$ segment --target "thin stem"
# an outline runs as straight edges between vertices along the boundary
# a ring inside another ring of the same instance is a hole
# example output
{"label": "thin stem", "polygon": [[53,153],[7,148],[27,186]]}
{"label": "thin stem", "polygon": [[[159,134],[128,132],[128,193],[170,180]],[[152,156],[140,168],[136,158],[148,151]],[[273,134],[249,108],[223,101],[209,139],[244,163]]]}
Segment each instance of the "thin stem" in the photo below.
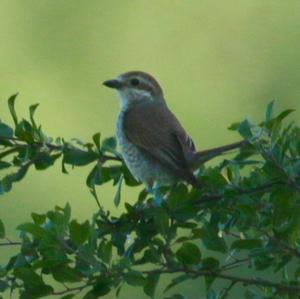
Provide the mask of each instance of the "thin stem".
{"label": "thin stem", "polygon": [[274,288],[278,290],[287,291],[296,291],[300,292],[300,286],[286,284],[278,282],[275,282],[259,278],[245,278],[228,274],[218,272],[202,270],[198,270],[183,268],[178,268],[174,269],[160,269],[147,271],[143,271],[144,274],[167,274],[178,273],[183,272],[183,273],[195,275],[197,277],[210,277],[219,278],[230,281],[236,283],[241,283],[245,285],[254,285],[259,286],[270,287]]}
{"label": "thin stem", "polygon": [[23,243],[19,242],[13,242],[9,241],[11,242],[1,243],[0,242],[0,246],[9,246],[20,245]]}

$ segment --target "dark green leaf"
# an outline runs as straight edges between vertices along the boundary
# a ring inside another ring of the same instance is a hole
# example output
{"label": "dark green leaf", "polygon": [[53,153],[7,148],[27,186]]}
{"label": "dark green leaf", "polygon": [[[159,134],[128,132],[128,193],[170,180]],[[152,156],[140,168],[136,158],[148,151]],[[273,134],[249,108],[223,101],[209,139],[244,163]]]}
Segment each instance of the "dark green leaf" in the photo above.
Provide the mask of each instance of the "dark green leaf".
{"label": "dark green leaf", "polygon": [[240,239],[242,240],[238,240],[234,241],[231,247],[231,249],[248,249],[248,250],[260,247],[262,246],[262,243],[260,239]]}
{"label": "dark green leaf", "polygon": [[39,170],[43,170],[53,165],[57,159],[61,156],[61,153],[57,153],[57,154],[50,155],[50,153],[46,153],[42,152],[43,153],[39,153],[39,154],[36,158],[34,164],[36,169]]}
{"label": "dark green leaf", "polygon": [[115,152],[115,150],[117,145],[116,138],[114,137],[110,137],[105,139],[102,141],[101,147],[101,150],[104,151]]}
{"label": "dark green leaf", "polygon": [[98,298],[104,296],[108,293],[110,292],[110,283],[107,279],[100,277],[97,281],[93,286],[93,289],[86,294],[83,298],[84,299],[91,299]]}
{"label": "dark green leaf", "polygon": [[11,96],[8,100],[8,106],[12,117],[15,124],[16,127],[18,123],[18,119],[15,111],[15,102],[17,95],[18,97],[18,92],[17,94]]}
{"label": "dark green leaf", "polygon": [[99,158],[97,154],[95,152],[91,151],[84,151],[77,148],[66,147],[63,152],[64,156],[63,161],[64,159],[64,163],[69,164],[76,166],[81,166],[86,165],[98,159]]}
{"label": "dark green leaf", "polygon": [[3,169],[4,169],[8,168],[12,166],[11,163],[3,161],[0,161],[0,170]]}
{"label": "dark green leaf", "polygon": [[56,267],[52,270],[52,274],[55,280],[61,282],[80,282],[82,278],[82,276],[74,269],[66,265],[62,265],[57,267]]}
{"label": "dark green leaf", "polygon": [[155,210],[153,210],[154,216],[154,220],[155,226],[159,232],[163,235],[165,235],[168,233],[169,229],[169,217],[165,210],[162,209],[162,208],[158,208]]}
{"label": "dark green leaf", "polygon": [[17,229],[23,232],[29,233],[33,235],[35,238],[39,239],[43,237],[45,233],[44,229],[39,226],[39,225],[32,223],[23,223],[18,226]]}
{"label": "dark green leaf", "polygon": [[3,223],[1,219],[0,220],[0,239],[3,239],[5,236],[5,228]]}
{"label": "dark green leaf", "polygon": [[81,245],[82,244],[88,239],[90,226],[89,223],[89,221],[85,221],[85,222],[81,224],[76,221],[77,220],[72,220],[70,224],[70,236],[73,242],[74,241],[77,245]]}
{"label": "dark green leaf", "polygon": [[31,105],[29,108],[30,118],[32,125],[34,129],[38,129],[37,128],[36,124],[34,120],[34,115],[36,110],[39,105],[40,104],[33,104],[35,105]]}
{"label": "dark green leaf", "polygon": [[34,138],[34,133],[33,129],[31,125],[28,121],[23,119],[17,125],[15,131],[15,135],[22,140],[23,140],[29,143],[29,142],[33,142]]}
{"label": "dark green leaf", "polygon": [[149,274],[146,279],[146,282],[143,289],[145,294],[152,298],[154,298],[155,290],[159,280],[160,275],[158,274]]}
{"label": "dark green leaf", "polygon": [[134,271],[130,271],[124,275],[124,279],[129,285],[136,286],[144,286],[146,282],[145,278],[143,276],[140,272]]}
{"label": "dark green leaf", "polygon": [[189,242],[185,242],[187,243],[182,244],[182,246],[177,250],[176,255],[179,261],[185,264],[197,264],[200,262],[201,258],[201,253],[199,249],[195,244]]}
{"label": "dark green leaf", "polygon": [[218,235],[218,229],[211,225],[206,225],[202,230],[203,237],[202,238],[203,243],[206,248],[211,250],[218,251],[222,253],[224,253],[227,251],[227,247],[225,242],[223,238]]}
{"label": "dark green leaf", "polygon": [[136,180],[135,179],[132,175],[128,169],[125,164],[123,164],[121,170],[123,174],[125,183],[128,186],[137,186],[141,184],[141,183]]}
{"label": "dark green leaf", "polygon": [[2,280],[0,280],[0,293],[4,292],[9,286],[10,285],[6,284],[8,283]]}
{"label": "dark green leaf", "polygon": [[287,231],[291,226],[293,224],[295,208],[293,204],[292,205],[292,201],[294,194],[290,191],[282,190],[272,194],[272,199],[274,202],[274,211],[273,220],[274,228],[277,232],[282,233]]}
{"label": "dark green leaf", "polygon": [[108,264],[110,263],[112,256],[112,243],[109,241],[102,241],[99,245],[98,251],[98,255],[103,261],[104,262]]}
{"label": "dark green leaf", "polygon": [[9,127],[9,126],[4,123],[3,124],[0,120],[0,139],[1,137],[5,137],[9,138],[13,137],[13,129]]}
{"label": "dark green leaf", "polygon": [[100,280],[94,285],[93,290],[93,292],[99,297],[101,297],[109,293],[110,291],[109,283],[103,279],[104,280]]}
{"label": "dark green leaf", "polygon": [[272,119],[273,111],[273,109],[275,101],[274,100],[272,101],[268,104],[265,116],[265,121],[268,122]]}
{"label": "dark green leaf", "polygon": [[238,130],[242,137],[243,137],[247,139],[252,137],[252,135],[251,126],[252,126],[249,120],[247,119],[246,119],[240,123],[239,130]]}
{"label": "dark green leaf", "polygon": [[14,271],[16,277],[22,280],[24,283],[26,287],[30,292],[32,295],[36,295],[37,297],[41,296],[40,297],[48,295],[52,293],[53,292],[53,288],[45,284],[44,283],[41,277],[32,270],[28,268],[19,268]]}
{"label": "dark green leaf", "polygon": [[280,122],[290,114],[296,110],[294,109],[288,109],[282,112],[276,117],[276,121],[279,122]]}
{"label": "dark green leaf", "polygon": [[46,219],[46,215],[42,214],[42,215],[35,213],[31,213],[31,217],[33,220],[35,224],[40,225],[44,223]]}
{"label": "dark green leaf", "polygon": [[202,268],[206,270],[212,271],[216,271],[219,267],[219,261],[216,259],[212,257],[207,257],[209,258],[202,259],[201,264]]}
{"label": "dark green leaf", "polygon": [[96,133],[92,136],[94,137],[92,137],[97,149],[100,150],[100,141],[101,135],[100,133]]}
{"label": "dark green leaf", "polygon": [[123,179],[123,175],[122,174],[119,180],[116,193],[114,199],[114,203],[116,207],[118,207],[120,203],[121,195],[121,188]]}

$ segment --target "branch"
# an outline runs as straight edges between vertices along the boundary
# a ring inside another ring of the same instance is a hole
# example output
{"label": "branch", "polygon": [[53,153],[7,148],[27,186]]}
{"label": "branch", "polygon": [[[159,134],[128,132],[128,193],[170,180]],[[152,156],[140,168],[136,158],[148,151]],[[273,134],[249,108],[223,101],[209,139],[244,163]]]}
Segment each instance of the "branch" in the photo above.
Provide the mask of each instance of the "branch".
{"label": "branch", "polygon": [[279,291],[295,291],[300,292],[300,286],[290,285],[278,282],[275,282],[258,278],[243,278],[239,276],[230,275],[212,271],[200,270],[189,269],[183,268],[179,268],[175,269],[159,269],[147,271],[143,271],[144,274],[166,274],[181,273],[192,274],[197,277],[210,277],[219,278],[230,281],[236,283],[241,283],[245,285],[257,285],[266,287],[270,287],[274,288]]}
{"label": "branch", "polygon": [[[22,140],[18,138],[14,137],[10,137],[0,136],[0,141],[5,140],[14,141],[14,144],[10,145],[11,149],[8,150],[4,152],[0,153],[0,159],[12,153],[16,152],[25,147],[28,145],[33,145],[39,147],[47,147],[49,151],[58,150],[58,151],[62,151],[64,146],[62,145],[58,145],[51,143],[44,143],[36,141],[30,143],[26,143]],[[116,156],[102,155],[99,159],[102,164],[109,160],[112,161],[122,161],[121,157]]]}
{"label": "branch", "polygon": [[22,245],[22,243],[20,242],[12,242],[11,241],[4,243],[0,243],[0,246],[9,246],[18,245]]}
{"label": "branch", "polygon": [[52,295],[57,296],[66,294],[72,292],[77,291],[77,293],[81,292],[85,288],[90,286],[90,284],[85,284],[85,285],[77,287],[72,288],[68,288],[68,287],[64,290],[62,291],[52,292]]}

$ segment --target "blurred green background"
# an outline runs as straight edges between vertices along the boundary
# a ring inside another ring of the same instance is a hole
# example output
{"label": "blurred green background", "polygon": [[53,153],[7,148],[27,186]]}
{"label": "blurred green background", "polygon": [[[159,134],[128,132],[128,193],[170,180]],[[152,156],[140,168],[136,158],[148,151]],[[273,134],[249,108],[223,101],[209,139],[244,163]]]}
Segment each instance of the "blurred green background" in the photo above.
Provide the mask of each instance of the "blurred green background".
{"label": "blurred green background", "polygon": [[[163,86],[168,104],[182,122],[200,149],[216,146],[238,140],[239,136],[227,130],[228,125],[247,116],[253,120],[261,120],[266,103],[277,98],[277,109],[290,108],[300,109],[300,1],[275,1],[247,0],[241,1],[166,0],[154,1],[138,0],[100,1],[6,0],[0,0],[0,118],[11,123],[6,101],[9,96],[18,91],[17,112],[26,116],[28,106],[39,101],[40,105],[36,118],[50,136],[78,137],[89,141],[94,132],[101,131],[103,137],[113,135],[118,111],[117,97],[112,91],[102,86],[101,82],[128,70],[142,70],[153,74]],[[24,181],[14,186],[13,191],[1,198],[0,217],[6,224],[8,234],[13,240],[16,236],[15,228],[18,223],[28,220],[31,212],[42,212],[70,201],[74,218],[88,219],[97,208],[85,185],[85,179],[90,167],[71,170],[69,175],[61,175],[59,162],[56,167],[40,173],[32,169]],[[204,298],[203,284],[194,281],[177,288],[193,298]],[[112,186],[105,186],[99,191],[103,206],[114,210],[112,200],[114,192]],[[140,290],[128,287],[119,298],[137,297],[145,298]],[[123,201],[133,202],[137,191],[124,188]],[[4,263],[13,250],[1,248],[0,263]],[[242,298],[237,290],[235,298]],[[300,115],[297,111],[294,118]]]}

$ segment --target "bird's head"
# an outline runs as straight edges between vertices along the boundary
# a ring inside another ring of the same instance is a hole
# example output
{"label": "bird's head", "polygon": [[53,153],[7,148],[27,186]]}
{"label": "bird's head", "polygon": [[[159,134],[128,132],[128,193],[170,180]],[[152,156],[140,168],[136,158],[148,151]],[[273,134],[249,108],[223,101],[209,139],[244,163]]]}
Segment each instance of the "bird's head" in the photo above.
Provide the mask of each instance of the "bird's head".
{"label": "bird's head", "polygon": [[164,102],[163,93],[161,88],[158,82],[151,75],[144,72],[138,71],[132,71],[119,75],[117,78],[103,82],[105,86],[116,89],[119,93],[121,105],[121,109],[127,109],[128,107],[142,103],[153,102]]}

